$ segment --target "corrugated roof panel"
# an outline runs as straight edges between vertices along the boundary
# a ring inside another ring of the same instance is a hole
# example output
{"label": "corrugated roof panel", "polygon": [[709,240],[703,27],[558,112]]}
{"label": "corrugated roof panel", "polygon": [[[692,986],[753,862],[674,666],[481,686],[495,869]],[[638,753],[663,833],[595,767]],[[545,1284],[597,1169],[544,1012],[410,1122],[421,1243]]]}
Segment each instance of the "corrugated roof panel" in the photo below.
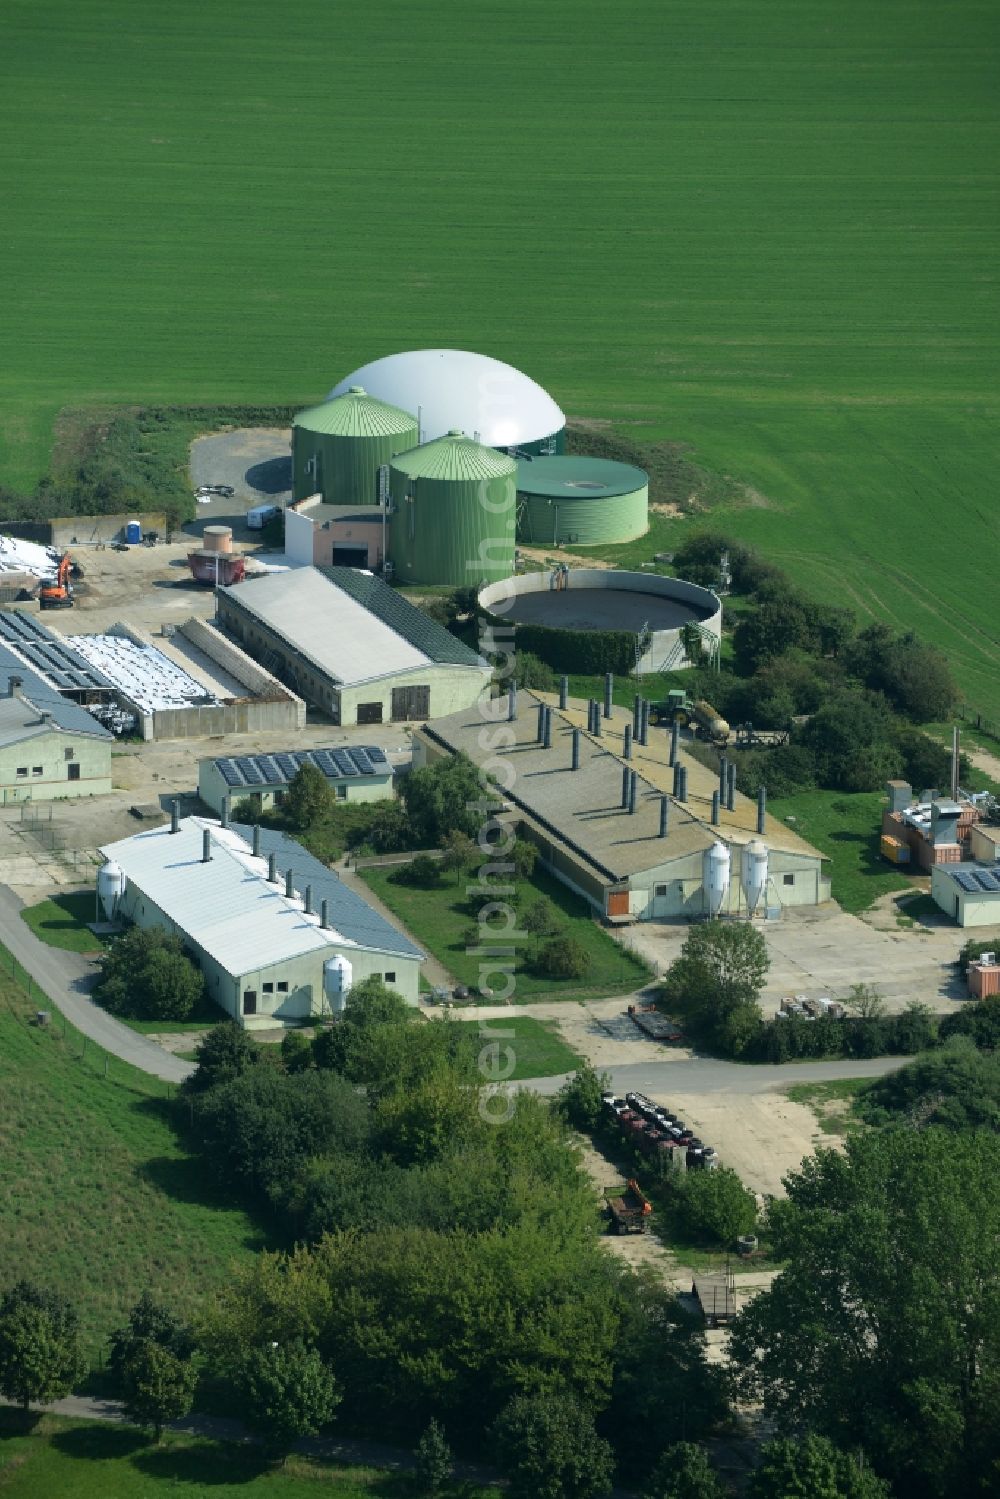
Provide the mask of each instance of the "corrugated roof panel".
{"label": "corrugated roof panel", "polygon": [[389,436],[414,432],[417,425],[416,418],[399,407],[387,403],[367,394],[362,386],[353,386],[341,395],[298,413],[293,424],[307,431],[329,435],[351,437]]}
{"label": "corrugated roof panel", "polygon": [[[103,847],[102,854],[118,863],[129,881],[151,899],[166,916],[234,976],[309,952],[350,945],[418,958],[423,954],[355,892],[345,888],[333,873],[292,840],[271,830],[261,829],[261,859],[251,857],[252,828],[237,825],[223,831],[217,823],[196,817],[181,819],[179,832],[173,835],[167,825]],[[284,883],[270,884],[266,877],[268,856],[274,852],[282,874],[291,869],[295,889],[300,895],[310,883],[317,912],[326,898],[331,930],[321,929],[318,917],[305,917],[300,900],[285,898]],[[207,827],[212,835],[212,859],[202,861],[202,832]]]}

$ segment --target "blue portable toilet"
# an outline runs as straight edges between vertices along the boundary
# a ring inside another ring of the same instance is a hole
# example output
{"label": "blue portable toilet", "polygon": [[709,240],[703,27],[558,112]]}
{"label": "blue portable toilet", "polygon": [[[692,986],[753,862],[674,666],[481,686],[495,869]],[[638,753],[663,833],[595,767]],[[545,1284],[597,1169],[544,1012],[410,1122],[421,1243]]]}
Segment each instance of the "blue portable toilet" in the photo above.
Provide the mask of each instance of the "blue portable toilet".
{"label": "blue portable toilet", "polygon": [[128,544],[139,544],[142,540],[142,534],[141,523],[137,520],[131,520],[126,523],[125,532],[125,539]]}

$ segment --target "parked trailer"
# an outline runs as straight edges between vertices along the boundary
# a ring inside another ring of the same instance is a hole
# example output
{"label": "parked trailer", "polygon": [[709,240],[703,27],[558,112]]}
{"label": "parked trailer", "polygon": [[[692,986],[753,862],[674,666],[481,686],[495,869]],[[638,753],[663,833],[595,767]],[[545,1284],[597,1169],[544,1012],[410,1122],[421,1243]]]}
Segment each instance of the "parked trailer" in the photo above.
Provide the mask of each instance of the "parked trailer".
{"label": "parked trailer", "polygon": [[696,1298],[709,1326],[714,1327],[730,1322],[736,1314],[732,1276],[728,1273],[711,1275],[695,1276],[692,1286],[692,1293]]}
{"label": "parked trailer", "polygon": [[652,1205],[642,1192],[637,1182],[633,1179],[629,1179],[623,1192],[616,1189],[609,1189],[606,1194],[607,1206],[611,1220],[613,1232],[617,1234],[646,1233],[646,1221],[652,1210]]}

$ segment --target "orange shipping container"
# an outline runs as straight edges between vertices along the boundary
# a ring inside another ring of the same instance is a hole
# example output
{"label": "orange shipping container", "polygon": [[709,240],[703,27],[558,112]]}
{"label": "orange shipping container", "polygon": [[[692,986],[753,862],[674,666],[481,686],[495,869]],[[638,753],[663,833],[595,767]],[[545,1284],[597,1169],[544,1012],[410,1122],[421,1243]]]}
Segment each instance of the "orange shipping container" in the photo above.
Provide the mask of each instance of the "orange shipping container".
{"label": "orange shipping container", "polygon": [[1000,993],[1000,965],[990,965],[970,964],[967,977],[969,992],[971,997],[980,999]]}

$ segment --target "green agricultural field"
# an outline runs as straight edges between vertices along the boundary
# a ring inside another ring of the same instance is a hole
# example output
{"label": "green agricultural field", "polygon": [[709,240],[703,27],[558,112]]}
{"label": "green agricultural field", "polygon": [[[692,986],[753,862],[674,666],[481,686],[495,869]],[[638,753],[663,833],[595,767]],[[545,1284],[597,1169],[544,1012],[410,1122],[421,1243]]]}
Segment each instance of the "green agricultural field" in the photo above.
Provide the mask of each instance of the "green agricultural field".
{"label": "green agricultural field", "polygon": [[584,1064],[584,1059],[571,1049],[559,1036],[553,1023],[544,1023],[527,1016],[516,1016],[489,1021],[459,1021],[454,1023],[475,1029],[485,1047],[497,1046],[501,1051],[492,1054],[497,1058],[495,1069],[504,1072],[509,1064],[507,1049],[513,1054],[514,1066],[507,1080],[514,1081],[559,1075],[575,1071]]}
{"label": "green agricultural field", "polygon": [[[309,402],[364,359],[422,344],[476,348],[517,363],[550,388],[572,419],[610,423],[637,441],[680,443],[697,466],[747,486],[717,518],[771,556],[812,592],[915,629],[947,650],[969,702],[1000,718],[1000,625],[976,583],[1000,563],[993,479],[1000,459],[996,237],[997,33],[993,0],[798,0],[637,0],[618,8],[591,0],[509,0],[463,17],[445,0],[385,0],[377,6],[317,6],[313,0],[182,0],[154,11],[123,0],[8,0],[0,24],[6,83],[0,103],[3,315],[0,337],[0,484],[29,487],[48,469],[54,417],[62,407],[113,402]],[[654,537],[618,554],[624,560],[674,543],[691,522],[658,517]]]}
{"label": "green agricultural field", "polygon": [[[296,1456],[276,1468],[260,1451],[244,1446],[167,1433],[158,1447],[145,1434],[134,1429],[43,1416],[26,1435],[19,1413],[5,1412],[0,1415],[0,1488],[13,1499],[154,1499],[157,1495],[182,1491],[188,1499],[310,1499],[325,1491],[336,1495],[336,1499],[402,1499],[413,1494],[410,1476]],[[449,1490],[445,1499],[478,1499],[491,1491],[459,1485]]]}
{"label": "green agricultural field", "polygon": [[4,1244],[0,1287],[26,1275],[71,1296],[80,1310],[89,1354],[97,1359],[109,1334],[146,1287],[184,1314],[192,1313],[204,1295],[226,1280],[232,1263],[262,1246],[259,1233],[244,1212],[217,1201],[200,1162],[183,1151],[165,1114],[165,1085],[112,1058],[105,1078],[105,1054],[70,1029],[64,1040],[60,1022],[44,1032],[27,1023],[35,1008],[6,975],[0,978],[0,1240]]}
{"label": "green agricultural field", "polygon": [[[532,974],[528,963],[534,944],[523,940],[516,944],[514,1003],[599,997],[633,992],[649,979],[649,969],[610,937],[593,918],[585,902],[543,871],[538,869],[530,882],[517,882],[527,904],[538,893],[547,896],[560,911],[564,930],[585,946],[590,963],[584,980],[555,980]],[[448,878],[435,888],[418,888],[393,881],[393,868],[368,867],[357,872],[407,928],[416,942],[434,955],[457,980],[471,989],[479,984],[480,957],[467,951],[466,933],[475,920],[466,903],[463,887]],[[501,979],[497,976],[493,987],[500,987]]]}

